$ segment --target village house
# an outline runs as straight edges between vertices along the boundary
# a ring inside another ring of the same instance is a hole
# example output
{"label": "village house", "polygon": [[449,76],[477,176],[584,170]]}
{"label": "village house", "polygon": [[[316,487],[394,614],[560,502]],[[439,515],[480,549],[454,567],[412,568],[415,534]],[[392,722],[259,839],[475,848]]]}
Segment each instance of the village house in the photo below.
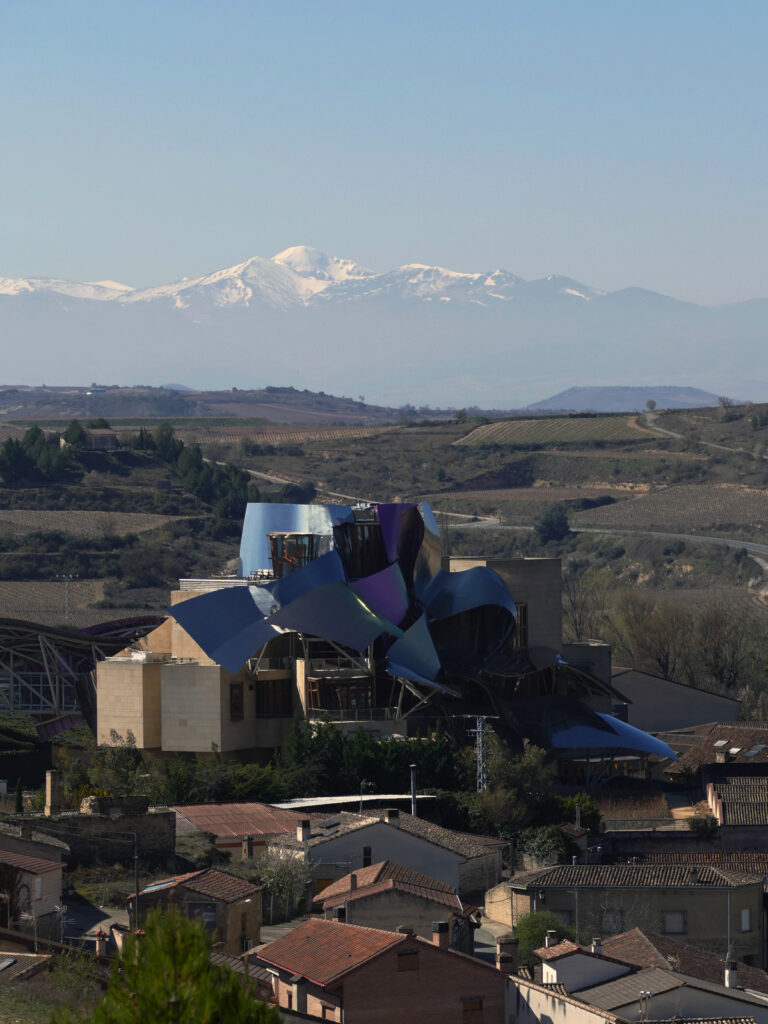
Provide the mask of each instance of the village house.
{"label": "village house", "polygon": [[[216,950],[236,956],[259,944],[262,918],[262,888],[235,876],[210,868],[173,877],[147,886],[139,893],[139,921],[143,920],[152,908],[159,907],[166,911],[174,909],[190,919],[199,919],[211,936]],[[135,912],[135,894],[129,901],[131,918]]]}
{"label": "village house", "polygon": [[730,948],[730,958],[760,967],[764,965],[763,877],[722,868],[703,866],[636,864],[576,864],[560,865],[520,874],[486,894],[486,911],[494,919],[514,927],[524,914],[545,909],[552,911],[568,927],[579,933],[613,935],[635,926],[679,937],[692,936],[701,947],[724,956]]}
{"label": "village house", "polygon": [[328,885],[352,871],[386,860],[396,863],[449,885],[464,899],[478,895],[501,880],[502,852],[508,844],[502,840],[457,832],[395,809],[389,809],[376,816],[377,812],[360,815],[343,812],[321,820],[306,818],[300,822],[295,834],[275,841],[304,854],[310,865],[315,892],[322,892]]}
{"label": "village house", "polygon": [[395,932],[312,918],[287,935],[259,950],[259,963],[272,972],[274,997],[281,1009],[297,1011],[313,1019],[371,1024],[444,1024],[449,1020],[464,1024],[505,1024],[505,974],[501,969],[449,949],[448,923],[438,922],[432,943],[416,936],[410,928],[402,927]]}
{"label": "village house", "polygon": [[[690,1020],[746,1018],[764,1024],[768,1021],[768,995],[739,988],[738,970],[731,961],[725,961],[721,977],[714,982],[686,974],[673,962],[645,967],[623,962],[619,956],[606,956],[602,940],[596,938],[588,948],[566,940],[558,943],[554,932],[548,932],[546,945],[534,952],[541,960],[540,989],[531,990],[529,977],[522,980],[527,1010],[540,1022],[543,1017],[555,1019],[548,1007],[547,992],[573,996],[583,1005],[629,1020]],[[517,991],[520,979],[514,976],[510,978],[510,987]],[[510,993],[510,1002],[519,1000]]]}
{"label": "village house", "polygon": [[477,921],[474,907],[464,908],[454,888],[420,873],[387,860],[347,875],[327,887],[315,897],[314,904],[329,919],[333,918],[355,924],[393,931],[402,921],[408,921],[415,934],[425,938],[432,938],[434,921],[445,917],[449,925],[451,947],[472,955],[474,947],[473,936]]}

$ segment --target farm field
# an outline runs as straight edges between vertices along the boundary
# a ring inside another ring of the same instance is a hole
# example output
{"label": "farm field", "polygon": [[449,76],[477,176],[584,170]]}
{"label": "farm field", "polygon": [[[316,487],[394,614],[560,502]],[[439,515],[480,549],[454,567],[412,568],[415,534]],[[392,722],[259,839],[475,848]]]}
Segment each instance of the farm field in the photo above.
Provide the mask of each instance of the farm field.
{"label": "farm field", "polygon": [[639,426],[635,416],[562,417],[506,420],[481,425],[454,443],[462,445],[546,443],[596,441],[621,441],[647,439],[656,436],[653,431]]}
{"label": "farm field", "polygon": [[438,493],[426,496],[425,500],[429,502],[439,511],[471,514],[492,512],[500,515],[511,524],[530,524],[554,503],[611,497],[616,501],[629,498],[632,493],[625,489],[605,487],[573,486],[567,487],[549,486],[513,488],[484,489]]}
{"label": "farm field", "polygon": [[44,510],[13,509],[0,511],[0,535],[21,536],[33,532],[61,532],[80,537],[121,536],[132,533],[143,533],[160,527],[170,522],[177,522],[184,518],[144,513],[127,513],[107,511]]}
{"label": "farm field", "polygon": [[175,432],[185,443],[208,444],[231,444],[246,443],[264,446],[278,446],[282,444],[304,444],[321,442],[350,440],[369,437],[396,429],[396,426],[357,426],[286,428],[275,427],[271,429],[255,431],[250,427],[227,425],[215,430],[207,427],[201,429],[180,428]]}
{"label": "farm field", "polygon": [[768,491],[738,485],[721,484],[717,485],[686,485],[670,486],[640,497],[616,504],[574,513],[570,518],[573,526],[599,526],[623,528],[653,528],[685,533],[696,529],[733,526],[765,529],[768,524]]}

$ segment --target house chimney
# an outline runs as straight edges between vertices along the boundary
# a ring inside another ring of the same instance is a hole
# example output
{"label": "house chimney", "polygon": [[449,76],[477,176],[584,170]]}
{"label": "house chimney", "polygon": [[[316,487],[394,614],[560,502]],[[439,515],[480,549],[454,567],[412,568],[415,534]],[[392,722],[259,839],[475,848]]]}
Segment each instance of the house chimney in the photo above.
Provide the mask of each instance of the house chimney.
{"label": "house chimney", "polygon": [[591,953],[598,955],[602,955],[603,950],[602,945],[602,937],[593,937],[591,943]]}
{"label": "house chimney", "polygon": [[448,949],[450,936],[449,929],[449,925],[447,921],[436,921],[432,923],[432,944],[442,949]]}
{"label": "house chimney", "polygon": [[253,859],[254,853],[253,854],[254,846],[253,835],[242,836],[242,843],[241,860],[248,860]]}
{"label": "house chimney", "polygon": [[724,976],[724,983],[726,988],[738,988],[738,970],[736,961],[726,961]]}
{"label": "house chimney", "polygon": [[387,808],[384,813],[384,820],[394,828],[399,828],[399,809],[395,808]]}
{"label": "house chimney", "polygon": [[510,933],[496,937],[496,954],[495,961],[497,969],[506,974],[516,974],[518,969],[518,946],[519,942],[518,938]]}
{"label": "house chimney", "polygon": [[715,759],[716,763],[729,763],[733,759],[731,754],[729,750],[718,750],[715,754]]}
{"label": "house chimney", "polygon": [[297,838],[298,842],[307,843],[310,837],[311,827],[309,819],[303,819],[299,821],[297,828]]}
{"label": "house chimney", "polygon": [[558,941],[557,936],[556,930],[550,930],[547,930],[545,938],[545,947],[551,947],[556,945]]}
{"label": "house chimney", "polygon": [[697,885],[699,880],[699,872],[697,867],[694,866],[689,869],[689,882],[693,885]]}
{"label": "house chimney", "polygon": [[401,925],[396,927],[396,932],[400,934],[410,935],[414,935],[414,930],[411,926],[405,925]]}
{"label": "house chimney", "polygon": [[95,934],[95,950],[97,956],[106,956],[107,952],[107,944],[108,938],[107,933],[100,928]]}
{"label": "house chimney", "polygon": [[45,803],[44,810],[45,816],[50,817],[60,811],[61,806],[60,774],[56,769],[46,771],[45,784]]}
{"label": "house chimney", "polygon": [[344,923],[346,920],[346,910],[344,906],[333,908],[333,919],[340,923]]}
{"label": "house chimney", "polygon": [[357,876],[354,872],[350,874],[350,883],[349,887],[350,891],[355,891],[357,888]]}

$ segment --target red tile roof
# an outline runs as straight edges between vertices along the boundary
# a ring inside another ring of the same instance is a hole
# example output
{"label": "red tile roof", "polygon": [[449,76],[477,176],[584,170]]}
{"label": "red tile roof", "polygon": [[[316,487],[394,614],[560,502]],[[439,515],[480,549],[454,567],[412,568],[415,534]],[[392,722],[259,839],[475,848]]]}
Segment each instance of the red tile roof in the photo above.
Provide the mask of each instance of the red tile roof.
{"label": "red tile roof", "polygon": [[299,822],[307,817],[306,813],[281,809],[264,803],[252,802],[246,803],[184,805],[176,805],[173,809],[196,828],[218,836],[239,837],[247,835],[274,835],[295,833]]}
{"label": "red tile roof", "polygon": [[141,895],[151,895],[182,887],[227,903],[235,902],[237,900],[249,898],[261,891],[261,887],[243,879],[215,869],[209,868],[176,876],[153,883],[142,890]]}
{"label": "red tile roof", "polygon": [[455,895],[455,888],[449,884],[439,881],[419,872],[397,864],[389,860],[384,860],[346,875],[331,884],[315,897],[315,902],[321,902],[334,897],[349,894],[351,890],[351,878],[354,873],[358,890],[389,880],[404,883],[426,889],[439,891],[451,895]]}
{"label": "red tile roof", "polygon": [[458,913],[462,912],[462,905],[458,896],[452,892],[447,892],[410,884],[389,878],[364,888],[337,894],[322,900],[323,909],[329,909],[333,907],[367,898],[388,891],[393,891],[406,895],[410,895],[443,905]]}
{"label": "red tile roof", "polygon": [[518,890],[536,886],[540,887],[637,888],[728,888],[751,884],[762,884],[763,876],[707,865],[700,866],[692,879],[691,866],[678,864],[559,865],[515,875],[510,882],[512,888]]}
{"label": "red tile roof", "polygon": [[[690,977],[721,984],[724,979],[724,962],[721,956],[668,936],[646,931],[636,927],[628,931],[603,940],[603,950],[609,956],[633,966],[672,969]],[[738,963],[739,986],[768,994],[768,974],[758,968]]]}
{"label": "red tile roof", "polygon": [[310,919],[287,935],[260,949],[258,959],[262,962],[301,976],[323,987],[329,986],[351,970],[406,941],[411,937],[403,934],[319,919]]}
{"label": "red tile roof", "polygon": [[554,945],[541,947],[532,952],[542,960],[550,962],[572,954],[578,952],[582,952],[581,946],[569,940],[563,940]]}
{"label": "red tile roof", "polygon": [[52,860],[6,850],[0,850],[0,863],[5,863],[13,866],[28,874],[39,875],[46,874],[57,870],[61,871],[63,867],[61,860]]}

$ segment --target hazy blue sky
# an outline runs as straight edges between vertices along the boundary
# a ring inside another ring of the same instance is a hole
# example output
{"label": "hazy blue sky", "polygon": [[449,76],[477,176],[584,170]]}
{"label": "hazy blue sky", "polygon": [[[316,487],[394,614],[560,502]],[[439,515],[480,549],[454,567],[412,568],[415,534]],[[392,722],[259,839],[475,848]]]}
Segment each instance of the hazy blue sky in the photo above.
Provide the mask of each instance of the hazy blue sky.
{"label": "hazy blue sky", "polygon": [[141,286],[193,276],[303,242],[381,270],[412,261],[470,270],[504,267],[527,278],[560,272],[610,291],[632,283],[708,304],[768,295],[764,270],[768,219],[765,55],[768,3],[709,0],[448,3],[425,0],[376,2],[191,0],[0,0],[0,185],[0,276],[57,276],[85,280],[110,278]]}

